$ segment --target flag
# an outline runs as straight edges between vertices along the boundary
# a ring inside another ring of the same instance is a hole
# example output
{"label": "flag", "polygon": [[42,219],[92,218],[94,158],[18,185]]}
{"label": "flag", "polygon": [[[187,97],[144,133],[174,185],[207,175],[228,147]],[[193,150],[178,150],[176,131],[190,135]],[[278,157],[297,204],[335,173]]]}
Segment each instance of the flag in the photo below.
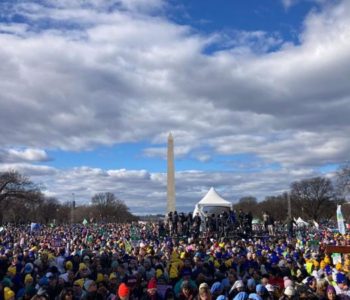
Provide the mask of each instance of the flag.
{"label": "flag", "polygon": [[125,249],[125,250],[127,253],[131,253],[132,249],[132,245],[130,243],[127,239],[124,239]]}
{"label": "flag", "polygon": [[83,222],[82,223],[84,226],[88,224],[88,221],[84,218]]}
{"label": "flag", "polygon": [[319,229],[319,224],[314,220],[313,222],[316,229]]}
{"label": "flag", "polygon": [[37,223],[31,223],[30,229],[31,227],[31,232],[35,231],[39,231],[40,229],[40,225]]}
{"label": "flag", "polygon": [[341,205],[338,205],[337,207],[337,211],[336,213],[338,225],[338,229],[341,234],[345,234],[345,227],[344,220],[341,210]]}

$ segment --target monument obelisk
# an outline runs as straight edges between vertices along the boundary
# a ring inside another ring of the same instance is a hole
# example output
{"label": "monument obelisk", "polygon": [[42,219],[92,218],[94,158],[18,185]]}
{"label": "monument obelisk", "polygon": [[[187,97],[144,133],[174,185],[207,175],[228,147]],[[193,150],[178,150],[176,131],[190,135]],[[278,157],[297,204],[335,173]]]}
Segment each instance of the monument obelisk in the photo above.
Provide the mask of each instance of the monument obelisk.
{"label": "monument obelisk", "polygon": [[174,159],[174,141],[173,137],[171,133],[170,132],[168,137],[167,152],[167,213],[176,211],[175,187],[175,180]]}

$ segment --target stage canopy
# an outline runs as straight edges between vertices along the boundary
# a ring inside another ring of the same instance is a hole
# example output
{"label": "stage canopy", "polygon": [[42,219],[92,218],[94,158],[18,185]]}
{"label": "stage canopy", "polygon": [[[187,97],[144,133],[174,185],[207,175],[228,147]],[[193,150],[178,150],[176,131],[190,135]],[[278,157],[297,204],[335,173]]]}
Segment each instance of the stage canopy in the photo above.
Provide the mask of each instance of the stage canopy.
{"label": "stage canopy", "polygon": [[216,191],[212,186],[209,191],[207,193],[196,205],[193,214],[194,217],[198,212],[203,218],[205,216],[205,212],[212,213],[222,212],[224,209],[228,210],[232,207],[232,203],[222,198]]}

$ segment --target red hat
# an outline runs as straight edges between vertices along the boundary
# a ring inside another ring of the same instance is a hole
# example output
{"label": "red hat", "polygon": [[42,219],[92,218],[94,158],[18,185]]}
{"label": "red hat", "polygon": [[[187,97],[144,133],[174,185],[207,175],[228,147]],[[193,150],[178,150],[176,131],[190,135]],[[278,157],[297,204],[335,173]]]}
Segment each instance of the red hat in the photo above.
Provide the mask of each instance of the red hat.
{"label": "red hat", "polygon": [[118,291],[118,296],[121,297],[125,297],[129,295],[130,290],[126,284],[125,283],[121,283],[119,286]]}
{"label": "red hat", "polygon": [[156,278],[153,278],[148,282],[147,289],[156,289],[157,287],[157,283]]}

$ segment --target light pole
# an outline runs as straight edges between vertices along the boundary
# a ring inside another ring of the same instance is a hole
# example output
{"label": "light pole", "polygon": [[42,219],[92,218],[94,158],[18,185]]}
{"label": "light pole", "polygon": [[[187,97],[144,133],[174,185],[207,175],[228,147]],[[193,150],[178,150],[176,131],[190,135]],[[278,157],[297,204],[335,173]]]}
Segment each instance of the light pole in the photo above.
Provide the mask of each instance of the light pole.
{"label": "light pole", "polygon": [[74,217],[75,201],[75,195],[76,194],[72,193],[72,197],[71,210],[71,222],[69,223],[74,224]]}
{"label": "light pole", "polygon": [[291,198],[289,193],[287,193],[288,207],[288,216],[291,220],[292,216],[291,203]]}

